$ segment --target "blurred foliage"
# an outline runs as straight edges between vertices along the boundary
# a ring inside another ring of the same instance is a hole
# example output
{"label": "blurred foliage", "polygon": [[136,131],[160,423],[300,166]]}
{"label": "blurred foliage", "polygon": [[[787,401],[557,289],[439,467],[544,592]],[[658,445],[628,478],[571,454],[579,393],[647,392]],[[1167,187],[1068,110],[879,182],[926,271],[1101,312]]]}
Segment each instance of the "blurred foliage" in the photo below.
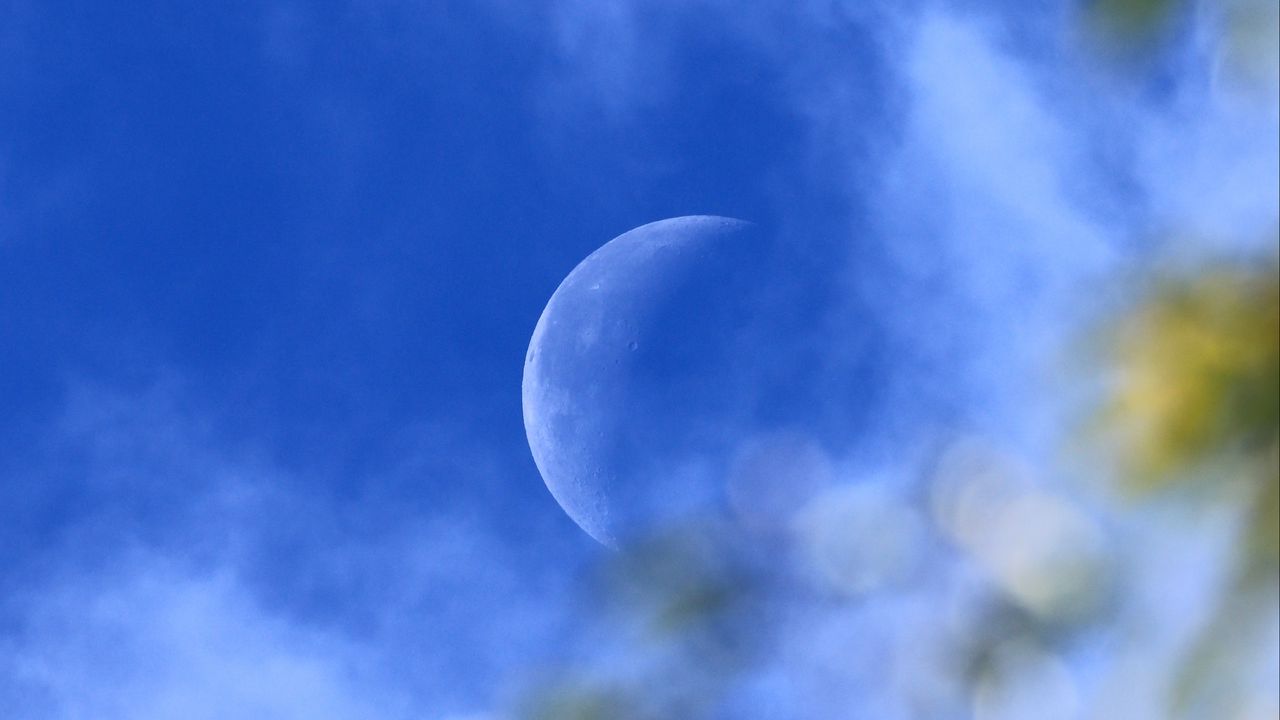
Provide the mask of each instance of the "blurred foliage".
{"label": "blurred foliage", "polygon": [[1180,0],[1097,0],[1093,3],[1092,10],[1096,20],[1109,30],[1128,36],[1132,36],[1149,32],[1161,25],[1184,3]]}
{"label": "blurred foliage", "polygon": [[1189,483],[1221,483],[1237,477],[1255,485],[1260,511],[1253,521],[1255,550],[1273,560],[1277,557],[1274,504],[1266,500],[1276,496],[1277,472],[1275,455],[1280,436],[1280,292],[1276,262],[1273,258],[1252,263],[1221,264],[1191,273],[1166,276],[1155,281],[1150,297],[1110,328],[1110,365],[1117,372],[1116,385],[1101,417],[1101,426],[1115,448],[1127,488],[1140,494]]}
{"label": "blurred foliage", "polygon": [[1121,470],[1119,480],[1133,498],[1178,492],[1192,503],[1225,502],[1239,506],[1242,524],[1231,571],[1219,605],[1182,661],[1175,677],[1171,709],[1183,717],[1211,717],[1239,702],[1242,678],[1251,661],[1240,650],[1275,617],[1280,566],[1280,264],[1275,257],[1215,264],[1159,277],[1140,303],[1110,327],[1110,363],[1118,378],[1099,423]]}
{"label": "blurred foliage", "polygon": [[588,684],[575,685],[565,684],[543,689],[532,698],[527,701],[519,716],[533,720],[641,720],[642,716],[636,713],[624,694]]}
{"label": "blurred foliage", "polygon": [[641,638],[649,642],[660,642],[692,632],[707,632],[709,622],[733,610],[733,605],[741,600],[736,590],[749,582],[742,569],[733,565],[732,556],[721,539],[701,527],[682,527],[672,532],[658,535],[629,548],[605,569],[603,596],[609,599],[611,610],[638,623]]}
{"label": "blurred foliage", "polygon": [[[1112,324],[1107,335],[1105,363],[1117,380],[1094,428],[1116,461],[1119,483],[1130,498],[1176,497],[1192,508],[1230,507],[1241,519],[1218,604],[1172,673],[1168,713],[1178,717],[1254,717],[1248,696],[1253,667],[1275,659],[1250,655],[1259,638],[1269,635],[1280,606],[1280,263],[1271,256],[1211,263],[1156,277],[1135,307]],[[1273,112],[1280,89],[1280,4],[1273,0],[1095,0],[1090,6],[1094,26],[1123,54],[1155,50],[1181,17],[1195,15],[1196,22],[1220,34],[1207,68],[1215,81],[1260,101],[1263,112]],[[1275,718],[1271,699],[1260,712]],[[1279,252],[1280,236],[1269,244]]]}
{"label": "blurred foliage", "polygon": [[1254,88],[1269,87],[1274,93],[1280,83],[1280,17],[1280,4],[1274,0],[1236,0],[1228,3],[1224,31],[1226,35],[1225,60],[1229,68]]}
{"label": "blurred foliage", "polygon": [[1227,710],[1236,709],[1235,716],[1244,716],[1237,706],[1246,701],[1253,667],[1266,659],[1252,656],[1249,650],[1256,647],[1256,639],[1276,616],[1278,597],[1274,574],[1268,581],[1259,582],[1257,576],[1229,588],[1218,608],[1175,670],[1170,708],[1177,716],[1194,718],[1223,716]]}
{"label": "blurred foliage", "polygon": [[603,562],[589,588],[589,605],[602,631],[585,664],[559,668],[553,681],[545,684],[526,700],[518,716],[530,720],[647,720],[711,717],[732,683],[750,671],[770,630],[759,620],[766,615],[760,604],[768,592],[764,578],[744,563],[738,535],[720,523],[698,522],[673,527],[622,548]]}
{"label": "blurred foliage", "polygon": [[1263,90],[1265,103],[1274,104],[1274,95],[1280,88],[1280,3],[1270,0],[1091,0],[1086,11],[1087,23],[1096,38],[1104,41],[1104,55],[1118,52],[1121,57],[1136,59],[1159,49],[1172,33],[1193,19],[1196,25],[1208,27],[1220,36],[1221,43],[1214,49],[1211,72],[1249,91]]}

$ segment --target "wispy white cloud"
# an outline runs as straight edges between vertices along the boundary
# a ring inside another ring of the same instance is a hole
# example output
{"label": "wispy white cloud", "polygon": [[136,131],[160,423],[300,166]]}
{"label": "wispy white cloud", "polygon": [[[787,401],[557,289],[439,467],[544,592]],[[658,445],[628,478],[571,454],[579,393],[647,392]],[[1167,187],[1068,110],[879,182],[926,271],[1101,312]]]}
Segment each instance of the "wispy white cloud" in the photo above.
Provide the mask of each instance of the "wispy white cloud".
{"label": "wispy white cloud", "polygon": [[887,268],[849,267],[853,296],[891,318],[906,357],[921,356],[924,371],[904,378],[903,398],[919,394],[918,382],[941,382],[940,395],[959,392],[969,410],[967,422],[999,423],[986,429],[1015,434],[1029,422],[1029,384],[1041,364],[1060,351],[1074,313],[1089,307],[1078,291],[1096,280],[1116,261],[1119,232],[1095,220],[1090,207],[1072,194],[1067,180],[1083,166],[1081,137],[1044,97],[1045,90],[1029,66],[995,45],[989,31],[975,20],[932,11],[921,17],[903,54],[905,118],[898,142],[887,150],[882,175],[870,180],[872,228],[888,259]]}
{"label": "wispy white cloud", "polygon": [[257,448],[239,445],[221,432],[227,419],[171,374],[168,380],[128,392],[77,382],[43,440],[51,457],[43,479],[58,486],[9,493],[11,511],[49,513],[50,503],[70,502],[40,530],[48,545],[32,549],[35,570],[4,580],[11,591],[3,609],[15,632],[3,636],[5,683],[0,683],[0,705],[16,718],[173,718],[177,717],[364,718],[422,717],[471,710],[502,695],[504,678],[518,673],[546,650],[546,639],[563,619],[557,598],[570,567],[557,563],[522,563],[489,520],[463,503],[406,513],[393,489],[424,480],[423,473],[449,473],[453,482],[466,483],[503,468],[444,425],[423,425],[400,465],[370,482],[374,489],[354,497],[340,497],[275,464]]}
{"label": "wispy white cloud", "polygon": [[26,590],[29,606],[19,638],[5,643],[6,705],[8,717],[66,719],[86,717],[130,719],[259,717],[324,719],[408,717],[405,697],[383,681],[376,653],[339,635],[309,627],[264,609],[229,572],[195,575],[178,568],[167,568],[165,560],[138,556],[111,573]]}

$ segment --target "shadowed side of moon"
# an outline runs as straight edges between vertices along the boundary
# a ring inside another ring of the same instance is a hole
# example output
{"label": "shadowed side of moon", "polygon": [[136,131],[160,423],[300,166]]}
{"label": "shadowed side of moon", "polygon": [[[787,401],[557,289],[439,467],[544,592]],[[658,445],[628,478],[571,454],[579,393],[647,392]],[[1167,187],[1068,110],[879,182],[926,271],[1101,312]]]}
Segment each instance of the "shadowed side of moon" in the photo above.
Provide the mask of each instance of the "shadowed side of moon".
{"label": "shadowed side of moon", "polygon": [[770,363],[759,361],[768,348],[773,321],[769,319],[771,249],[756,225],[728,218],[697,216],[664,220],[637,228],[610,241],[578,265],[555,291],[536,326],[527,355],[522,388],[525,426],[534,459],[550,491],[569,516],[596,540],[608,545],[683,517],[715,511],[723,504],[719,460],[753,415],[757,398],[753,389],[770,386]]}

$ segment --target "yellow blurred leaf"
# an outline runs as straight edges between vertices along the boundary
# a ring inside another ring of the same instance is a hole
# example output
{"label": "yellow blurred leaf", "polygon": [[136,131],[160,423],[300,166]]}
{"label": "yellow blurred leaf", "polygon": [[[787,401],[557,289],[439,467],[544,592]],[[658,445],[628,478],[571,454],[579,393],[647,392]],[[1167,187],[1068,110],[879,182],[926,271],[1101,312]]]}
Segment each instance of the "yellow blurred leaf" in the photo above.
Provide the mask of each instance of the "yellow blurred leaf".
{"label": "yellow blurred leaf", "polygon": [[1280,293],[1272,263],[1246,267],[1217,267],[1191,277],[1168,278],[1158,283],[1150,299],[1114,327],[1110,361],[1117,375],[1116,388],[1103,414],[1103,427],[1112,434],[1122,467],[1137,489],[1154,489],[1186,476],[1185,471],[1209,461],[1235,457],[1254,457],[1274,446],[1280,422]]}

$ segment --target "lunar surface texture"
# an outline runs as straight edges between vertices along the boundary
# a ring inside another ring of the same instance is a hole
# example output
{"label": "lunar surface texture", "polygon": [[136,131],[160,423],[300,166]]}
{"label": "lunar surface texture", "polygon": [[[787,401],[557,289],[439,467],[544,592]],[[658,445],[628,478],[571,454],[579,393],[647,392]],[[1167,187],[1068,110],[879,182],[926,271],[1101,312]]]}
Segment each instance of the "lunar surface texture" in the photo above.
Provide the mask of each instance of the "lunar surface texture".
{"label": "lunar surface texture", "polygon": [[556,289],[537,323],[526,357],[522,387],[524,421],[533,457],[548,488],[569,516],[596,540],[608,546],[687,518],[715,516],[724,506],[723,473],[734,445],[753,430],[761,407],[778,388],[776,330],[778,323],[769,313],[778,292],[770,244],[755,224],[723,217],[693,216],[653,222],[620,235],[584,259]]}

